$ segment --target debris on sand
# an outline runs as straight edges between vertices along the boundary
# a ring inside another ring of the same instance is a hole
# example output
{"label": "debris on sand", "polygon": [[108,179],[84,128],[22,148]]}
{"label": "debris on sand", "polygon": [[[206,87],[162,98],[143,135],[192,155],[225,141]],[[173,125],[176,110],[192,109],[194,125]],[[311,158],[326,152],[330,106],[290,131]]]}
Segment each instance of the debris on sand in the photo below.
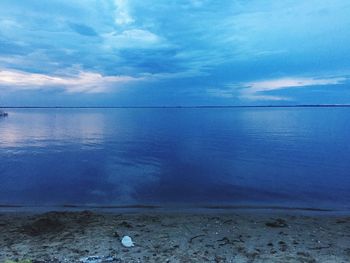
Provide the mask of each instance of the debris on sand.
{"label": "debris on sand", "polygon": [[106,257],[102,256],[87,256],[89,257],[82,258],[78,261],[81,263],[95,263],[114,262],[116,260],[115,258],[110,256]]}
{"label": "debris on sand", "polygon": [[201,237],[205,237],[205,235],[201,234],[203,235],[199,235],[192,237],[189,241],[189,243],[192,243],[194,239]]}
{"label": "debris on sand", "polygon": [[129,247],[127,248],[132,247],[134,246],[134,244],[132,240],[131,237],[127,236],[124,236],[121,241],[121,242],[124,247]]}

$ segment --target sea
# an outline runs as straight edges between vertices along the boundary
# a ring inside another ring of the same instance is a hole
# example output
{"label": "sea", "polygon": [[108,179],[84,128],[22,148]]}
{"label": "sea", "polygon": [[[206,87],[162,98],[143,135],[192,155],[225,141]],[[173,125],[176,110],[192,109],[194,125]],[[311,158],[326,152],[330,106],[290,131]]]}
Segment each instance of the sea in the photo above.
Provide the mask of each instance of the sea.
{"label": "sea", "polygon": [[7,108],[8,117],[0,117],[0,206],[49,207],[183,207],[230,208],[240,207],[333,210],[350,210],[350,107],[216,107],[170,108],[162,107],[157,108]]}

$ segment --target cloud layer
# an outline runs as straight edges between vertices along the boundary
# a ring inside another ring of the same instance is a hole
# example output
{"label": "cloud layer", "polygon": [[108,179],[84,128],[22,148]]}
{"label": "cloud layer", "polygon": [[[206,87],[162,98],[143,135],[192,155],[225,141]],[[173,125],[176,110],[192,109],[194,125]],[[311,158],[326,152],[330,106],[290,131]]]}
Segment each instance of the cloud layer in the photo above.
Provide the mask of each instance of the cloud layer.
{"label": "cloud layer", "polygon": [[288,100],[288,98],[269,95],[268,96],[268,92],[273,91],[284,89],[305,87],[331,85],[335,85],[340,84],[346,81],[346,78],[342,77],[324,78],[294,78],[290,77],[288,78],[283,78],[268,80],[249,82],[242,85],[241,97],[246,99],[253,100]]}
{"label": "cloud layer", "polygon": [[[18,92],[26,105],[24,90],[38,97],[46,90],[45,96],[50,96],[63,105],[68,93],[77,102],[80,98],[83,105],[85,97],[77,97],[82,93],[106,93],[117,104],[149,104],[152,95],[152,104],[162,105],[235,104],[252,104],[252,99],[269,103],[287,99],[294,103],[350,103],[350,95],[347,87],[349,72],[350,20],[350,2],[343,0],[305,1],[301,0],[282,2],[270,0],[262,2],[257,0],[248,1],[232,0],[217,1],[205,0],[154,1],[118,0],[79,0],[75,1],[61,0],[41,1],[35,0],[19,1],[3,0],[0,4],[0,68],[2,72],[0,83],[5,104],[11,104],[13,100],[7,93]],[[126,87],[130,83],[138,84],[136,89],[122,89],[125,96],[121,96],[120,87]],[[307,93],[293,87],[309,86]],[[316,81],[335,79],[323,84]],[[322,86],[322,92],[314,88]],[[105,104],[101,99],[97,104]],[[71,68],[79,70],[72,73]],[[285,90],[292,90],[287,95]]]}
{"label": "cloud layer", "polygon": [[0,86],[7,87],[10,89],[26,89],[33,90],[37,89],[58,88],[70,93],[94,93],[109,92],[109,89],[113,89],[113,91],[122,86],[131,82],[139,81],[143,78],[136,78],[128,76],[102,76],[101,74],[90,72],[80,72],[74,76],[54,76],[43,74],[30,73],[19,71],[8,71],[4,70],[0,72]]}

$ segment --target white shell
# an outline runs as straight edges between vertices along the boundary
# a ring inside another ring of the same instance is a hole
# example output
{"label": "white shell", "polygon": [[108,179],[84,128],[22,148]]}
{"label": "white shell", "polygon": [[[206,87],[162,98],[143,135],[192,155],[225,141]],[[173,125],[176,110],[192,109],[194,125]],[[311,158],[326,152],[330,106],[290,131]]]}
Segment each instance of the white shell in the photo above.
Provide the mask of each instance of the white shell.
{"label": "white shell", "polygon": [[125,247],[133,247],[134,245],[133,241],[132,241],[131,237],[127,236],[124,236],[121,241],[122,245]]}

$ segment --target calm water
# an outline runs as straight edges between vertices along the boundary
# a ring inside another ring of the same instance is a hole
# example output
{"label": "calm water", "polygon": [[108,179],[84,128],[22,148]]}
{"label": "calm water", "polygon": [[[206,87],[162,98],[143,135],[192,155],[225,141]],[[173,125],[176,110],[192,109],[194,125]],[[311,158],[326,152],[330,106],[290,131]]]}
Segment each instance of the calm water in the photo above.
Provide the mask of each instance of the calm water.
{"label": "calm water", "polygon": [[110,205],[143,204],[172,205],[273,205],[324,208],[350,208],[350,108],[234,108],[230,109],[23,109],[9,110],[9,117],[0,119],[0,204],[51,205],[76,204]]}

